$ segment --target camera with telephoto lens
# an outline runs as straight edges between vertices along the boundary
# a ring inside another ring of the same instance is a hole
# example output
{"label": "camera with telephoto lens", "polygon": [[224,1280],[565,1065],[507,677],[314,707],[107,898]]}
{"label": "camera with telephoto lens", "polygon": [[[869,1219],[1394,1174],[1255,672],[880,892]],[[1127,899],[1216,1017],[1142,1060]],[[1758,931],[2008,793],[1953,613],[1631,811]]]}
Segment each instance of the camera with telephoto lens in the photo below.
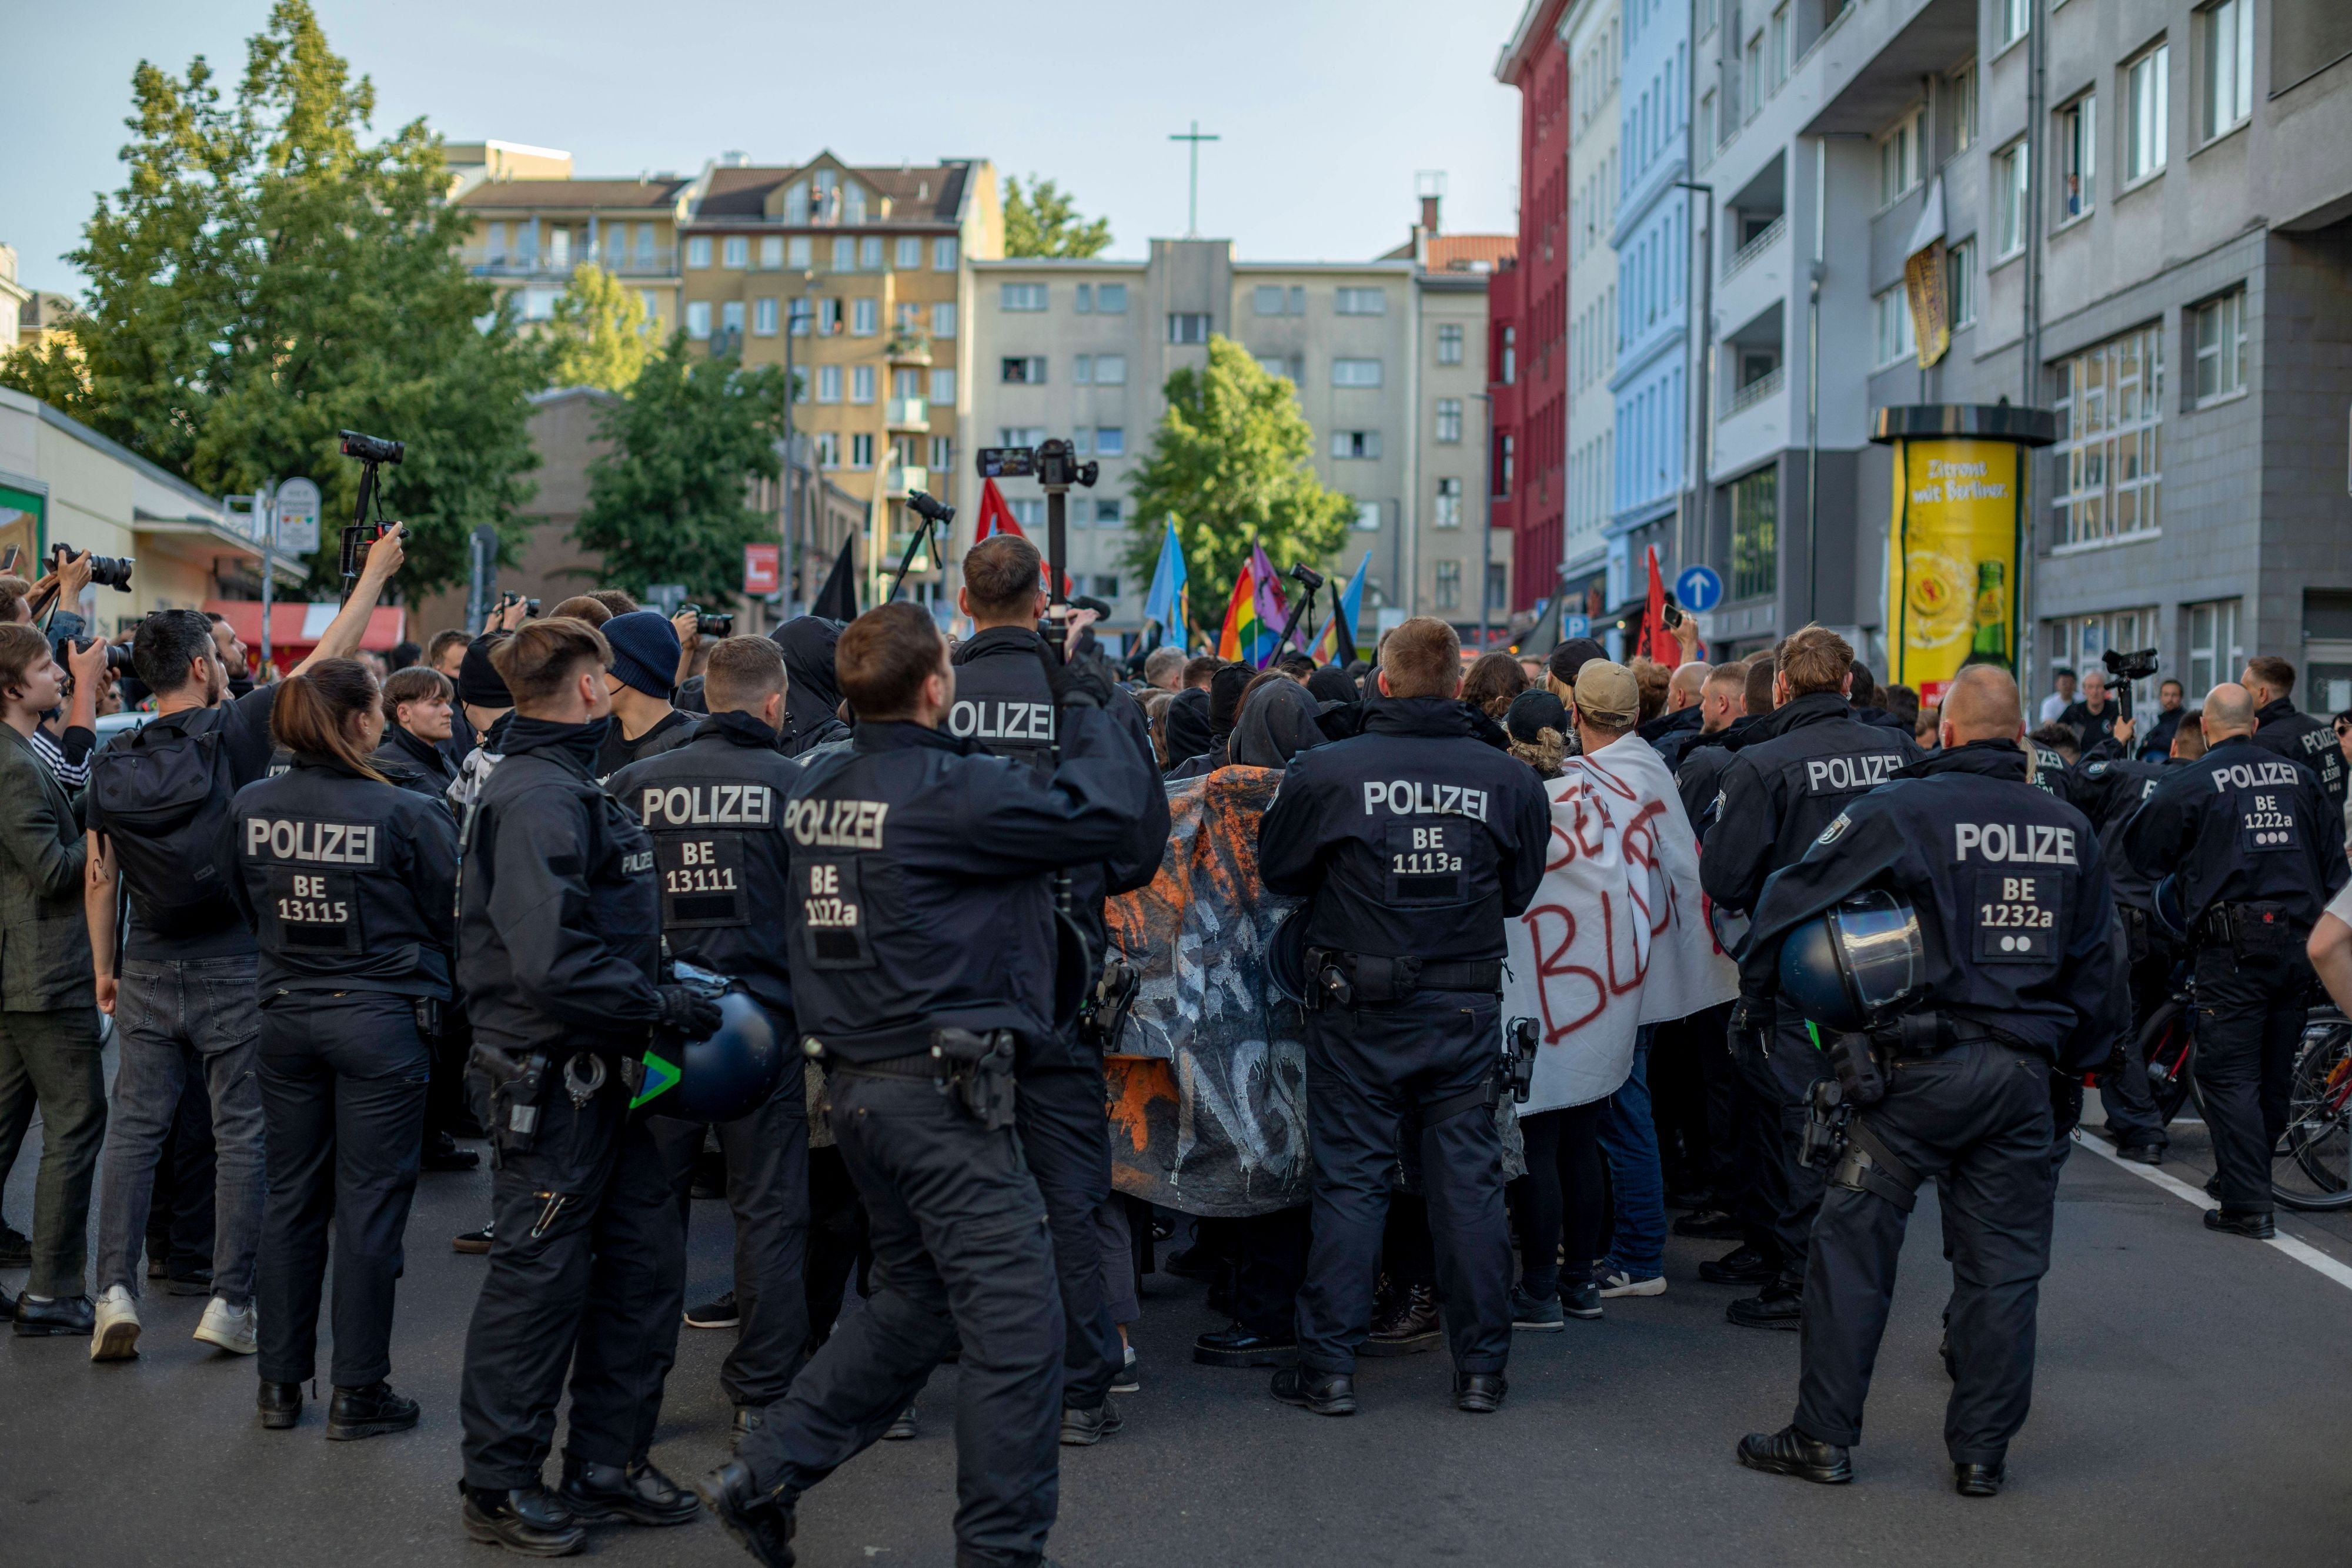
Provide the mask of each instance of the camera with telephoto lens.
{"label": "camera with telephoto lens", "polygon": [[[105,667],[110,673],[118,676],[131,673],[134,670],[133,651],[130,645],[110,643],[106,650]],[[76,637],[71,640],[76,653],[87,652],[96,640],[90,637]]]}
{"label": "camera with telephoto lens", "polygon": [[680,613],[692,612],[696,617],[696,632],[699,637],[722,638],[733,635],[734,612],[714,612],[703,611],[698,604],[688,603],[681,606]]}
{"label": "camera with telephoto lens", "polygon": [[518,603],[523,604],[526,611],[526,619],[537,618],[541,613],[541,601],[536,598],[525,598],[518,592],[508,591],[501,593],[497,608],[498,612],[501,612]]}
{"label": "camera with telephoto lens", "polygon": [[[123,591],[130,591],[135,558],[114,558],[99,555],[89,555],[88,560],[91,584]],[[68,545],[60,543],[55,547],[53,559],[60,570],[68,557],[78,557],[84,553]]]}
{"label": "camera with telephoto lens", "polygon": [[341,455],[357,459],[364,464],[385,464],[399,465],[404,458],[404,443],[369,435],[351,430],[340,431]]}
{"label": "camera with telephoto lens", "polygon": [[[383,464],[399,465],[404,459],[404,443],[369,435],[347,429],[340,432],[341,455],[360,460],[362,469],[352,524],[341,530],[339,568],[341,574],[348,582],[362,573],[373,544],[383,538],[388,528],[401,526],[382,519],[377,469]],[[372,499],[377,507],[373,521],[369,520]]]}

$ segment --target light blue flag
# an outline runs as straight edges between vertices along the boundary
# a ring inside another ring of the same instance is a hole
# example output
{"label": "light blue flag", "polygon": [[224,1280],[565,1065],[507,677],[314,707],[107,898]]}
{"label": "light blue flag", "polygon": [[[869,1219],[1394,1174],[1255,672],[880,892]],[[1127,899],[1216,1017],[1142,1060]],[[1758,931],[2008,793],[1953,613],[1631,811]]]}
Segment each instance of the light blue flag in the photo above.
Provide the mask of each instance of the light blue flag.
{"label": "light blue flag", "polygon": [[1166,521],[1164,540],[1144,609],[1145,619],[1158,622],[1165,637],[1179,645],[1185,645],[1189,638],[1187,580],[1187,567],[1174,521]]}

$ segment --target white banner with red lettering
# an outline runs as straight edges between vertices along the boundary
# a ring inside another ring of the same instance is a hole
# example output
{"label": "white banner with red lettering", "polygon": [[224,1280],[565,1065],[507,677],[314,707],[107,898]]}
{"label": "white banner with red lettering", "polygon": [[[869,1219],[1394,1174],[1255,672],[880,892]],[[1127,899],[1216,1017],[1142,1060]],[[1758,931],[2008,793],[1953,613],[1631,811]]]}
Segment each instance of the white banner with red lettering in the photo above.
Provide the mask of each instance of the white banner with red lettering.
{"label": "white banner with red lettering", "polygon": [[1739,975],[1709,930],[1699,883],[1697,842],[1667,767],[1648,742],[1630,735],[1594,755],[1567,758],[1561,777],[1544,785],[1552,808],[1551,848],[1542,882],[1524,915],[1508,923],[1503,1018],[1534,1018],[1540,1040],[1531,1095],[1521,1114],[1587,1103],[1613,1092],[1630,1076],[1638,1025],[1673,1020],[1736,998]]}

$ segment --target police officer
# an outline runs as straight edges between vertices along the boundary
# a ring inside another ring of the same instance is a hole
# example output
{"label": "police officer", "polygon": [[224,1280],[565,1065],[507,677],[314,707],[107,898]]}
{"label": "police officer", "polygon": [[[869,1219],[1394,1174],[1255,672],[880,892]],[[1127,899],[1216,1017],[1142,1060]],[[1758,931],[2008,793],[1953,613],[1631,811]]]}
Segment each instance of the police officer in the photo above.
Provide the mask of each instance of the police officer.
{"label": "police officer", "polygon": [[1506,919],[1524,911],[1540,879],[1550,833],[1549,808],[1533,769],[1477,739],[1460,691],[1459,640],[1444,622],[1416,616],[1388,634],[1362,735],[1298,753],[1259,826],[1260,873],[1270,891],[1303,897],[1308,989],[1307,1100],[1311,1145],[1311,1252],[1297,1310],[1297,1365],[1275,1374],[1274,1397],[1328,1416],[1355,1412],[1354,1359],[1368,1333],[1400,1123],[1416,1113],[1458,1407],[1477,1414],[1498,1409],[1507,1391],[1511,1263],[1493,1094],[1501,1044],[1498,996]]}
{"label": "police officer", "polygon": [[2201,760],[2167,774],[2123,831],[2123,855],[2147,879],[2176,876],[2190,935],[2196,1005],[2196,1074],[2214,1150],[2220,1209],[2204,1215],[2207,1228],[2263,1239],[2274,1234],[2270,1156],[2284,1129],[2293,1055],[2315,979],[2304,946],[2325,905],[2347,879],[2340,812],[2315,772],[2262,746],[2255,698],[2243,685],[2223,684],[2208,695],[2200,718],[2209,750]]}
{"label": "police officer", "polygon": [[[1123,1344],[1106,1298],[1095,1213],[1110,1197],[1111,1163],[1101,1050],[1080,1035],[1074,1017],[1058,1019],[1053,1035],[1025,1044],[1017,1063],[1019,1130],[1024,1155],[1047,1204],[1068,1339],[1065,1363],[1063,1443],[1087,1447],[1118,1430],[1121,1420],[1108,1394],[1124,1362]],[[999,534],[974,546],[963,558],[959,605],[973,620],[975,633],[953,651],[957,690],[945,724],[950,735],[1024,762],[1042,777],[1050,772],[1055,713],[1045,646],[1035,627],[1046,610],[1039,551],[1020,535]],[[1164,789],[1153,784],[1143,789],[1135,831],[1113,857],[1071,869],[1069,906],[1084,948],[1066,947],[1062,961],[1077,972],[1063,977],[1065,997],[1083,992],[1108,946],[1104,899],[1149,884],[1160,863],[1170,828]],[[1122,693],[1106,705],[1105,713],[1147,765],[1158,769],[1147,724],[1138,706]]]}
{"label": "police officer", "polygon": [[1053,870],[1113,855],[1131,835],[1153,771],[1099,709],[1118,699],[1099,665],[1081,660],[1054,672],[1064,762],[1049,779],[943,732],[957,683],[943,638],[919,606],[894,601],[860,616],[838,639],[837,676],[858,719],[851,747],[809,763],[784,810],[794,900],[787,935],[797,1024],[827,1069],[831,1128],[870,1216],[877,1290],[865,1310],[844,1319],[730,1461],[699,1486],[713,1511],[758,1562],[788,1564],[795,1504],[804,1491],[877,1439],[960,1339],[958,1563],[1037,1564],[1057,1507],[1057,1431],[1065,1334],[1045,1205],[1013,1136],[1011,1068],[1016,1043],[1042,1041],[1054,1032]]}
{"label": "police officer", "polygon": [[[736,635],[710,644],[701,692],[709,715],[686,745],[625,767],[606,780],[609,790],[652,836],[659,881],[662,923],[672,956],[740,980],[767,1013],[780,1039],[796,1040],[786,954],[775,933],[789,902],[782,808],[802,769],[775,748],[787,692],[782,651],[767,638]],[[781,1088],[759,1109],[717,1126],[736,1228],[734,1291],[740,1330],[719,1376],[732,1406],[737,1439],[786,1391],[805,1357],[809,1322],[803,1278],[809,1214],[807,1117],[797,1053]],[[688,1176],[703,1143],[705,1123],[660,1114],[653,1126],[675,1169]]]}
{"label": "police officer", "polygon": [[[652,842],[592,773],[609,723],[608,645],[593,626],[563,616],[525,624],[494,650],[498,671],[515,701],[499,766],[483,785],[465,825],[458,971],[475,1032],[474,1070],[488,1082],[496,1166],[488,1270],[468,1329],[463,1383],[463,1525],[472,1538],[541,1556],[578,1551],[589,1522],[684,1523],[698,1508],[646,1460],[678,1329],[685,1230],[669,1171],[644,1115],[631,1113],[623,1064],[642,1055],[653,1025],[698,1039],[719,1026],[718,1007],[683,986],[661,986],[659,894]],[[558,1493],[545,1491],[541,1475],[569,1367],[571,1401],[563,1479]]]}
{"label": "police officer", "polygon": [[[1740,963],[1751,989],[1780,981],[1784,999],[1800,1000],[1822,1028],[1845,1100],[1846,1142],[1811,1233],[1805,1282],[1801,1387],[1793,1422],[1775,1433],[1746,1436],[1737,1452],[1747,1467],[1831,1484],[1849,1480],[1872,1369],[1885,1324],[1906,1225],[1920,1184],[1936,1178],[1955,1281],[1948,1326],[1953,1375],[1944,1434],[1961,1496],[1992,1496],[2004,1482],[2006,1449],[2029,1409],[2039,1282],[2047,1268],[2052,1223],[2050,1068],[2078,1074],[2102,1061],[2125,1019],[2119,939],[2096,841],[2081,812],[2024,784],[2021,712],[2014,681],[1996,665],[1965,667],[1946,693],[1938,725],[1943,748],[1843,807],[1797,862],[1768,882]],[[1876,939],[1835,956],[1821,914],[1873,889],[1881,911],[1839,915]],[[1903,979],[1881,983],[1868,954],[1913,947]]]}
{"label": "police officer", "polygon": [[2283,658],[2264,654],[2250,660],[2240,680],[2255,705],[2252,744],[2275,755],[2291,758],[2314,770],[2336,810],[2335,822],[2343,823],[2348,779],[2342,748],[2328,721],[2295,709],[2291,700],[2298,674],[2293,664]]}
{"label": "police officer", "polygon": [[289,771],[245,786],[231,804],[238,873],[231,891],[257,938],[261,1033],[257,1057],[269,1182],[257,1261],[260,1417],[265,1428],[291,1428],[299,1423],[303,1385],[314,1375],[320,1301],[334,1226],[333,1391],[327,1437],[356,1439],[415,1427],[419,1406],[389,1387],[389,1343],[404,1231],[417,1175],[430,1064],[419,1017],[449,999],[457,844],[456,821],[439,801],[392,785],[369,761],[384,725],[375,678],[355,660],[331,658],[286,679],[270,713],[272,737],[293,757]]}
{"label": "police officer", "polygon": [[[1723,772],[1714,821],[1705,833],[1700,866],[1702,888],[1717,904],[1730,911],[1754,911],[1769,874],[1795,862],[1844,806],[1922,754],[1902,731],[1856,718],[1848,700],[1853,651],[1842,637],[1811,624],[1788,637],[1778,651],[1774,712],[1751,727]],[[1701,1266],[1701,1277],[1717,1283],[1759,1283],[1760,1294],[1729,1303],[1728,1321],[1750,1327],[1793,1329],[1801,1325],[1806,1238],[1821,1198],[1822,1174],[1799,1159],[1799,1145],[1812,1084],[1826,1069],[1799,1011],[1774,1002],[1769,975],[1744,988],[1730,1030],[1740,1071],[1743,1166],[1752,1205],[1743,1218],[1751,1230],[1741,1249]]]}

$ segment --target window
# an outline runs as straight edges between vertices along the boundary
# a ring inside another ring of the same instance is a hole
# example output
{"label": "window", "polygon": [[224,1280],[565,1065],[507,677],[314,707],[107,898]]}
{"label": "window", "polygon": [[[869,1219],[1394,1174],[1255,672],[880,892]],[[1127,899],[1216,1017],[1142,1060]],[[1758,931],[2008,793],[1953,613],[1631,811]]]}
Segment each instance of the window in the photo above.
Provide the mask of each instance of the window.
{"label": "window", "polygon": [[1102,283],[1096,287],[1096,313],[1109,315],[1124,315],[1128,308],[1128,286],[1122,283]]}
{"label": "window", "polygon": [[2000,42],[2004,47],[2023,37],[2030,32],[2032,17],[2032,0],[1996,0],[1999,13],[1999,34]]}
{"label": "window", "polygon": [[1277,379],[1286,376],[1288,372],[1286,360],[1281,354],[1257,356],[1257,362],[1261,370],[1269,377]]}
{"label": "window", "polygon": [[842,302],[838,298],[826,297],[816,301],[816,329],[819,335],[829,336],[839,334],[842,328]]}
{"label": "window", "polygon": [[1917,352],[1914,325],[1906,287],[1899,285],[1875,296],[1876,364],[1883,369]]}
{"label": "window", "polygon": [[913,270],[920,267],[922,259],[922,242],[919,236],[901,236],[895,241],[894,267],[900,270]]}
{"label": "window", "polygon": [[788,265],[793,270],[808,271],[813,267],[813,247],[810,236],[804,235],[789,236],[787,245]]}
{"label": "window", "polygon": [[2095,205],[2096,118],[2095,97],[2086,95],[2058,111],[2058,154],[2061,172],[2059,221],[2062,225],[2083,216]]}
{"label": "window", "polygon": [[1457,444],[1462,440],[1463,425],[1463,400],[1456,398],[1443,398],[1436,401],[1434,439],[1441,444]]}
{"label": "window", "polygon": [[2235,680],[2242,669],[2245,653],[2241,642],[2241,601],[2233,599],[2186,606],[2189,645],[2187,680],[2191,692],[2201,694],[2224,682]]}
{"label": "window", "polygon": [[1760,29],[1748,39],[1744,51],[1743,90],[1747,99],[1746,116],[1751,120],[1761,109],[1766,94],[1763,80],[1763,35]]}
{"label": "window", "polygon": [[1979,78],[1976,68],[1971,64],[1950,79],[1951,116],[1954,133],[1954,152],[1964,151],[1975,143],[1977,131]]}
{"label": "window", "polygon": [[1505,562],[1490,561],[1486,564],[1486,608],[1491,612],[1500,612],[1506,608],[1507,601],[1507,568]]}
{"label": "window", "polygon": [[1093,309],[1093,288],[1091,284],[1081,282],[1076,286],[1073,309],[1076,314],[1083,315],[1091,314]]}
{"label": "window", "polygon": [[1879,164],[1879,203],[1884,207],[1906,194],[1919,183],[1922,161],[1920,142],[1921,113],[1916,109],[1880,138],[1878,144]]}
{"label": "window", "polygon": [[1378,531],[1381,522],[1381,505],[1377,501],[1360,501],[1356,504],[1356,511],[1350,527],[1357,531]]}
{"label": "window", "polygon": [[2125,150],[2125,181],[2127,185],[2160,171],[2167,162],[2168,121],[2168,46],[2159,45],[2126,67],[2128,117]]}
{"label": "window", "polygon": [[2029,144],[2021,141],[1998,153],[1993,161],[1993,200],[1998,256],[2005,258],[2022,250],[2026,238],[2027,202],[2030,196]]}
{"label": "window", "polygon": [[913,302],[900,301],[895,307],[895,329],[900,333],[909,334],[919,332],[920,326],[921,308]]}
{"label": "window", "polygon": [[2195,359],[2194,397],[2200,405],[2244,392],[2247,333],[2245,327],[2245,290],[2240,287],[2191,309]]}
{"label": "window", "polygon": [[711,331],[711,309],[708,301],[691,301],[687,306],[687,325],[688,337],[697,340],[708,340]]}
{"label": "window", "polygon": [[835,236],[832,245],[831,269],[836,271],[850,271],[855,269],[856,260],[856,240],[849,236]]}
{"label": "window", "polygon": [[1075,355],[1072,380],[1074,384],[1090,384],[1092,380],[1093,357],[1086,354]]}
{"label": "window", "polygon": [[1777,588],[1777,468],[1766,467],[1735,481],[1730,487],[1731,514],[1732,598],[1743,600],[1771,594]]}
{"label": "window", "polygon": [[2201,97],[2201,138],[2210,141],[2233,129],[2251,115],[2253,69],[2252,0],[2221,0],[2199,15],[2202,50]]}
{"label": "window", "polygon": [[782,267],[783,253],[783,241],[781,235],[761,236],[760,246],[760,267],[764,270],[774,270]]}
{"label": "window", "polygon": [[1513,384],[1516,380],[1516,327],[1506,326],[1501,330],[1498,361],[1500,371],[1499,380],[1502,384]]}
{"label": "window", "polygon": [[749,266],[749,242],[747,236],[726,236],[722,242],[722,265],[727,267],[740,269]]}
{"label": "window", "polygon": [[653,289],[641,289],[637,291],[648,329],[658,324],[660,293]]}
{"label": "window", "polygon": [[1254,287],[1252,293],[1254,314],[1263,317],[1276,317],[1286,314],[1286,291],[1280,285],[1261,285]]}
{"label": "window", "polygon": [[1439,327],[1437,343],[1437,362],[1442,365],[1457,365],[1462,362],[1464,340],[1463,329],[1459,324],[1445,324]]}
{"label": "window", "polygon": [[1116,600],[1119,595],[1119,578],[1116,575],[1096,574],[1091,577],[1092,592],[1097,597],[1108,600]]}
{"label": "window", "polygon": [[869,469],[873,466],[874,448],[874,436],[869,434],[853,434],[850,438],[849,466],[853,469]]}
{"label": "window", "polygon": [[1492,494],[1495,498],[1506,498],[1510,496],[1515,475],[1515,439],[1512,434],[1503,433],[1495,437],[1495,455],[1492,470],[1494,483]]}
{"label": "window", "polygon": [[1772,86],[1775,90],[1785,82],[1790,70],[1791,34],[1790,7],[1784,4],[1772,13],[1769,25],[1769,57]]}
{"label": "window", "polygon": [[952,470],[952,438],[945,435],[933,435],[929,440],[929,467],[944,474]]}
{"label": "window", "polygon": [[839,465],[839,436],[835,432],[817,432],[812,436],[817,465],[823,468],[836,468]]}
{"label": "window", "polygon": [[1206,344],[1211,333],[1211,316],[1207,313],[1170,313],[1167,318],[1167,340],[1172,344]]}
{"label": "window", "polygon": [[557,226],[551,229],[549,236],[548,260],[550,267],[560,272],[571,267],[571,249],[572,231],[567,227]]}
{"label": "window", "polygon": [[877,334],[879,319],[879,300],[869,297],[852,299],[851,333],[856,336],[871,336]]}
{"label": "window", "polygon": [[1011,447],[1034,447],[1043,443],[1046,436],[1045,427],[1000,427],[998,445]]}
{"label": "window", "polygon": [[1461,601],[1462,564],[1459,560],[1445,559],[1435,562],[1434,604],[1440,610],[1459,609]]}
{"label": "window", "polygon": [[1377,459],[1381,455],[1381,434],[1376,431],[1334,431],[1331,444],[1331,456],[1336,459]]}
{"label": "window", "polygon": [[1015,356],[1003,358],[1001,362],[1001,381],[1007,384],[1044,384],[1046,380],[1046,361],[1044,356]]}
{"label": "window", "polygon": [[863,225],[866,220],[866,193],[864,188],[854,182],[845,181],[842,185],[843,198],[842,221],[852,225]]}
{"label": "window", "polygon": [[959,258],[959,242],[956,236],[939,236],[932,241],[932,270],[944,272],[956,270]]}
{"label": "window", "polygon": [[866,236],[859,240],[859,267],[865,270],[879,270],[883,267],[884,242],[880,236]]}
{"label": "window", "polygon": [[1094,381],[1096,385],[1125,385],[1127,379],[1127,363],[1124,354],[1098,354],[1094,357]]}
{"label": "window", "polygon": [[710,242],[708,236],[691,236],[687,242],[687,266],[690,268],[706,268],[709,267],[711,252]]}
{"label": "window", "polygon": [[1458,477],[1440,477],[1436,485],[1433,527],[1443,529],[1459,529],[1462,521],[1463,480]]}
{"label": "window", "polygon": [[808,188],[805,184],[796,183],[787,189],[785,199],[785,220],[790,223],[800,224],[808,222],[810,217],[810,201]]}
{"label": "window", "polygon": [[1125,455],[1124,427],[1097,427],[1095,434],[1095,453],[1101,456],[1119,456]]}
{"label": "window", "polygon": [[930,402],[951,409],[956,400],[956,384],[957,371],[952,367],[938,367],[931,370],[929,376]]}
{"label": "window", "polygon": [[1954,330],[1975,321],[1977,304],[1975,241],[1969,239],[1953,246],[1948,251],[1948,313],[1950,325]]}
{"label": "window", "polygon": [[915,369],[900,368],[893,371],[891,381],[891,396],[902,400],[922,397],[922,372]]}
{"label": "window", "polygon": [[817,368],[816,383],[816,401],[821,403],[838,403],[842,396],[842,367],[838,365],[823,365]]}
{"label": "window", "polygon": [[2059,544],[2082,544],[2151,531],[2159,526],[2163,360],[2161,329],[2152,324],[2082,351],[2055,366],[2057,435],[2053,513]]}
{"label": "window", "polygon": [[957,333],[957,305],[952,302],[936,302],[930,308],[930,326],[931,335],[938,338],[954,338]]}
{"label": "window", "polygon": [[720,326],[724,332],[740,339],[743,331],[745,323],[745,305],[741,300],[724,302],[721,307]]}
{"label": "window", "polygon": [[1341,388],[1379,388],[1382,383],[1382,362],[1377,359],[1337,358],[1332,362],[1331,385]]}
{"label": "window", "polygon": [[1718,103],[1717,92],[1711,89],[1703,95],[1698,113],[1698,147],[1703,157],[1718,144]]}
{"label": "window", "polygon": [[1122,507],[1118,498],[1097,498],[1093,504],[1094,524],[1099,528],[1115,528],[1120,525]]}
{"label": "window", "polygon": [[1339,315],[1377,316],[1385,314],[1385,292],[1380,288],[1342,287],[1337,290],[1336,310]]}
{"label": "window", "polygon": [[850,402],[858,404],[870,404],[876,401],[877,381],[876,368],[871,364],[852,367]]}

